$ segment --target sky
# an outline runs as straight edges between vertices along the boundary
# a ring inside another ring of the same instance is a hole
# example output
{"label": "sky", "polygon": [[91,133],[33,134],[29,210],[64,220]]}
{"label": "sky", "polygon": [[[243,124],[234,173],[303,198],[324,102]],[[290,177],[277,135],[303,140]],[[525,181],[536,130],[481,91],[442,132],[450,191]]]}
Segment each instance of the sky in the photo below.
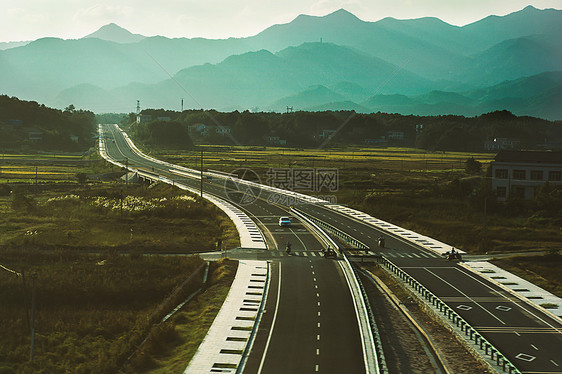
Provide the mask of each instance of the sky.
{"label": "sky", "polygon": [[105,24],[114,23],[132,32],[148,36],[224,38],[250,36],[258,33],[271,25],[289,22],[300,14],[322,16],[343,8],[365,21],[376,21],[386,17],[408,19],[430,16],[439,18],[448,23],[460,26],[476,21],[489,15],[505,15],[531,5],[540,9],[551,8],[562,9],[562,0],[354,0],[161,0],[0,0],[2,11],[0,15],[0,42],[33,40],[43,37],[58,37],[68,39],[80,38],[95,31]]}

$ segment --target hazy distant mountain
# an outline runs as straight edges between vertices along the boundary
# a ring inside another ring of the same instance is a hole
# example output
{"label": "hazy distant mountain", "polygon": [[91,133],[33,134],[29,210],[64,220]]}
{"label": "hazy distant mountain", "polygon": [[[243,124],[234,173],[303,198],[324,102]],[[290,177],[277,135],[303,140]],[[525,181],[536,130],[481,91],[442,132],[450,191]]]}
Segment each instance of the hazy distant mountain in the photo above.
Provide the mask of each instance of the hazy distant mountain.
{"label": "hazy distant mountain", "polygon": [[[431,35],[447,35],[458,28],[434,19],[427,19],[400,21],[392,19],[386,19],[376,22],[365,22],[342,9],[324,17],[306,16],[301,15],[288,24],[272,26],[251,39],[252,44],[273,50],[279,50],[290,46],[299,45],[304,42],[317,42],[322,41],[351,47],[399,66],[402,66],[413,72],[424,77],[434,79],[446,78],[442,75],[451,70],[456,66],[469,64],[470,59],[445,46],[450,44],[448,40],[442,41],[443,37],[427,37]],[[425,33],[415,32],[416,29],[432,30]]]}
{"label": "hazy distant mountain", "polygon": [[559,34],[555,37],[551,34],[537,34],[503,41],[488,49],[475,55],[473,64],[459,71],[458,79],[469,79],[473,84],[482,85],[489,85],[507,80],[511,80],[544,72],[562,69],[562,45]]}
{"label": "hazy distant mountain", "polygon": [[[97,111],[132,111],[138,98],[145,107],[177,108],[182,97],[194,107],[226,109],[266,108],[270,105],[292,100],[295,107],[333,107],[338,104],[371,110],[424,111],[435,113],[479,113],[483,108],[504,109],[516,102],[517,107],[550,115],[557,112],[544,107],[538,100],[554,105],[559,91],[551,76],[546,77],[542,73],[559,70],[562,65],[562,10],[542,10],[529,7],[503,17],[492,16],[463,27],[453,26],[433,17],[410,20],[385,19],[375,22],[365,22],[343,9],[322,17],[301,15],[287,24],[275,25],[252,37],[219,40],[153,37],[134,34],[114,24],[110,24],[79,40],[41,39],[20,47],[0,50],[0,92],[65,108],[70,103]],[[501,88],[506,80],[512,81],[513,91],[526,85],[533,89],[524,96],[518,96],[508,89]],[[535,104],[525,103],[526,98],[536,100]],[[543,87],[538,82],[546,79]]]}
{"label": "hazy distant mountain", "polygon": [[361,104],[372,111],[394,112],[402,114],[434,115],[443,114],[452,114],[472,116],[496,110],[500,108],[508,110],[517,115],[531,115],[554,120],[562,118],[562,72],[549,72],[505,82],[489,87],[460,94],[455,92],[433,91],[426,94],[412,96],[398,95],[376,95]]}
{"label": "hazy distant mountain", "polygon": [[[142,102],[146,101],[158,107],[165,106],[181,97],[188,96],[186,102],[195,107],[213,108],[217,109],[236,108],[243,109],[257,106],[265,110],[284,108],[286,105],[302,108],[319,105],[328,102],[348,100],[348,97],[330,90],[326,86],[339,86],[346,81],[349,91],[356,87],[360,95],[377,92],[404,92],[411,94],[425,92],[429,89],[436,88],[437,84],[379,59],[348,48],[328,43],[306,43],[297,47],[290,47],[275,54],[264,50],[232,56],[217,64],[207,64],[188,68],[179,72],[171,79],[145,88],[146,97],[137,92],[130,92],[125,88],[121,89],[120,94],[133,100],[135,94]],[[189,96],[195,98],[197,102],[190,100]],[[310,87],[316,87],[311,92]]]}
{"label": "hazy distant mountain", "polygon": [[111,23],[101,27],[101,28],[94,32],[90,34],[85,36],[84,38],[97,38],[103,40],[119,43],[135,43],[140,41],[146,38],[145,36],[138,34],[134,34],[123,28],[113,23]]}
{"label": "hazy distant mountain", "polygon": [[282,98],[269,105],[268,108],[277,111],[283,111],[287,106],[292,107],[294,111],[301,110],[306,110],[307,108],[316,107],[335,102],[341,102],[345,100],[345,98],[322,85],[318,85],[310,88],[297,94]]}
{"label": "hazy distant mountain", "polygon": [[488,87],[463,93],[468,97],[479,101],[498,100],[496,99],[515,97],[526,98],[539,95],[555,88],[562,86],[562,70],[555,72],[548,72],[539,74],[529,77],[520,78],[515,80],[507,81]]}
{"label": "hazy distant mountain", "polygon": [[15,42],[0,42],[0,50],[4,50],[17,47],[24,46],[30,43],[30,41],[19,41]]}
{"label": "hazy distant mountain", "polygon": [[60,91],[83,83],[93,84],[106,89],[121,86],[133,81],[156,82],[166,78],[166,74],[146,56],[146,53],[130,44],[120,44],[93,38],[78,40],[65,40],[53,38],[44,38],[33,42],[23,47],[9,49],[0,52],[0,86],[3,93],[16,96],[25,99],[33,99],[50,104]]}
{"label": "hazy distant mountain", "polygon": [[317,106],[313,106],[303,109],[309,111],[354,111],[360,113],[367,113],[371,111],[363,106],[352,101],[341,101],[337,102],[331,102]]}
{"label": "hazy distant mountain", "polygon": [[562,35],[562,10],[549,9],[541,10],[528,6],[520,11],[509,14],[505,16],[490,16],[468,25],[462,27],[463,32],[471,36],[473,44],[478,44],[481,50],[489,48],[503,40],[519,38],[525,36],[537,34],[547,34]]}

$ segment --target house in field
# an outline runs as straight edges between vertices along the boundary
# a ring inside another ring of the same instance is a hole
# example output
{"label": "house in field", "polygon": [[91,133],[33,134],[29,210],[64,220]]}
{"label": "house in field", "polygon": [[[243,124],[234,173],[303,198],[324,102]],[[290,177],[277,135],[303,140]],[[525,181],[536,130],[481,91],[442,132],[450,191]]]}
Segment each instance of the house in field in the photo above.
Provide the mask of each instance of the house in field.
{"label": "house in field", "polygon": [[28,137],[28,140],[31,142],[38,142],[42,140],[43,138],[43,131],[39,129],[35,128],[25,128],[24,130]]}
{"label": "house in field", "polygon": [[495,192],[499,200],[505,200],[509,197],[513,197],[525,199],[533,199],[539,187],[547,182],[550,184],[562,185],[562,152],[540,151],[500,151],[490,165],[492,173],[492,188]]}
{"label": "house in field", "polygon": [[388,131],[387,134],[387,139],[391,140],[400,141],[404,140],[405,135],[404,132],[400,131]]}
{"label": "house in field", "polygon": [[221,136],[226,136],[230,135],[232,130],[231,129],[229,126],[225,126],[219,125],[221,126],[216,126],[216,133]]}
{"label": "house in field", "polygon": [[521,141],[507,138],[495,138],[492,140],[485,141],[484,145],[484,149],[488,151],[513,150],[519,149]]}
{"label": "house in field", "polygon": [[266,136],[265,139],[269,145],[286,145],[287,143],[288,142],[284,139],[282,139],[278,136]]}
{"label": "house in field", "polygon": [[333,137],[336,134],[337,130],[329,129],[323,129],[318,136],[318,138],[323,140],[326,139]]}

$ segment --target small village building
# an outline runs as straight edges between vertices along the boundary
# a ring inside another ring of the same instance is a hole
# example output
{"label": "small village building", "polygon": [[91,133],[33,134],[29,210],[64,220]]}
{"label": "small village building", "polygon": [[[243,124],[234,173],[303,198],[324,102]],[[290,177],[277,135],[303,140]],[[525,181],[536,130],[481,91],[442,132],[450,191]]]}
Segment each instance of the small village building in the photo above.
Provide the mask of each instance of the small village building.
{"label": "small village building", "polygon": [[540,151],[500,151],[491,163],[492,179],[492,188],[500,201],[505,200],[510,196],[515,198],[530,199],[534,198],[539,188],[546,183],[557,185],[562,185],[562,152]]}

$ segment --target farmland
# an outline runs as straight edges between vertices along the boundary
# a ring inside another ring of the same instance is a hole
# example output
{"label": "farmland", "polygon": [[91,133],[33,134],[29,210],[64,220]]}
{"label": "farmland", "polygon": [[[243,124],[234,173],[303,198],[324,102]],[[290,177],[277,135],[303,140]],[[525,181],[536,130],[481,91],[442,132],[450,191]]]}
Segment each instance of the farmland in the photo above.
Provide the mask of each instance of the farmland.
{"label": "farmland", "polygon": [[[124,173],[118,168],[109,166],[94,156],[56,155],[29,154],[25,155],[4,155],[0,182],[0,321],[0,373],[47,373],[58,372],[95,373],[136,372],[150,370],[162,356],[161,337],[173,336],[176,343],[186,348],[176,365],[185,365],[203,337],[227,292],[235,271],[235,264],[211,265],[208,287],[210,292],[201,297],[212,299],[215,306],[209,307],[197,297],[180,312],[176,330],[176,317],[166,324],[157,326],[164,315],[202,285],[202,260],[194,253],[215,249],[215,241],[220,238],[226,248],[240,245],[235,228],[225,215],[212,205],[180,190],[166,185],[126,185],[118,178]],[[36,327],[34,361],[29,363],[32,277],[36,277]],[[157,253],[182,253],[190,256],[156,256]]]}

